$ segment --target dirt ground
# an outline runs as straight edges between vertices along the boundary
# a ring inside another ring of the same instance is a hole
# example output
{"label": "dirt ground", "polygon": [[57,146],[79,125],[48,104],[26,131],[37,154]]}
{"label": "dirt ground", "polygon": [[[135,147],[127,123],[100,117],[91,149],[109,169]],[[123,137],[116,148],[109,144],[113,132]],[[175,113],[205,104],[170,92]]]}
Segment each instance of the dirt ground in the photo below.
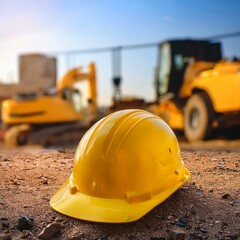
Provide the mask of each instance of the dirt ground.
{"label": "dirt ground", "polygon": [[[38,146],[29,146],[16,149],[8,149],[0,144],[0,239],[36,239],[40,238],[47,239],[97,239],[101,240],[120,239],[127,239],[131,240],[140,239],[162,240],[167,239],[240,239],[240,140],[228,141],[217,140],[193,145],[181,142],[182,156],[186,166],[191,170],[191,178],[187,184],[141,219],[135,222],[126,224],[105,224],[82,221],[65,216],[54,211],[49,204],[49,200],[54,192],[67,180],[71,173],[76,144],[72,143],[72,149],[44,149]],[[53,237],[42,234],[51,228]],[[45,229],[49,223],[51,227]],[[22,221],[26,224],[21,225]]]}

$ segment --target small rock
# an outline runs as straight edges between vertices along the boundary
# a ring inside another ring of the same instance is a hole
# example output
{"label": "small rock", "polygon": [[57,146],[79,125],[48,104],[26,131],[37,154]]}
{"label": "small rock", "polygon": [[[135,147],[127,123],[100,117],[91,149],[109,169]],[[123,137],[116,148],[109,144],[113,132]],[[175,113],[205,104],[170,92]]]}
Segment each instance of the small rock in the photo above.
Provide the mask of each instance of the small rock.
{"label": "small rock", "polygon": [[42,181],[42,185],[43,184],[47,185],[48,184],[48,180],[46,179]]}
{"label": "small rock", "polygon": [[58,149],[57,151],[60,153],[66,153],[66,150],[64,149]]}
{"label": "small rock", "polygon": [[19,184],[20,186],[20,182],[16,179],[15,179],[11,182],[13,182],[13,184],[18,186]]}
{"label": "small rock", "polygon": [[184,231],[176,230],[172,230],[170,233],[170,238],[174,240],[185,240],[186,238],[186,233]]}
{"label": "small rock", "polygon": [[215,220],[215,224],[219,224],[221,222],[217,220],[216,222]]}
{"label": "small rock", "polygon": [[233,203],[238,204],[240,204],[240,199],[237,199],[233,201]]}
{"label": "small rock", "polygon": [[202,233],[207,233],[208,232],[206,228],[202,227],[199,229]]}
{"label": "small rock", "polygon": [[174,224],[181,227],[186,227],[187,226],[187,222],[185,221],[174,221],[173,224]]}
{"label": "small rock", "polygon": [[45,228],[44,228],[40,234],[38,236],[39,239],[43,239],[46,240],[50,239],[58,233],[61,228],[61,225],[58,223],[54,222],[50,224]]}
{"label": "small rock", "polygon": [[229,194],[224,194],[223,196],[222,194],[222,199],[229,199],[231,195]]}
{"label": "small rock", "polygon": [[21,216],[18,220],[18,222],[17,229],[21,231],[26,230],[31,230],[33,226],[33,224],[32,220],[28,217],[23,215],[24,216]]}
{"label": "small rock", "polygon": [[41,199],[48,201],[50,200],[50,198],[46,196],[45,196]]}
{"label": "small rock", "polygon": [[55,220],[55,222],[63,222],[64,220],[64,219],[57,217]]}
{"label": "small rock", "polygon": [[197,185],[197,190],[201,190],[202,188],[202,186],[200,184],[198,187]]}
{"label": "small rock", "polygon": [[7,162],[8,161],[12,161],[10,159],[6,158],[4,158],[3,161]]}
{"label": "small rock", "polygon": [[44,184],[48,184],[48,178],[43,176],[41,176],[41,183]]}

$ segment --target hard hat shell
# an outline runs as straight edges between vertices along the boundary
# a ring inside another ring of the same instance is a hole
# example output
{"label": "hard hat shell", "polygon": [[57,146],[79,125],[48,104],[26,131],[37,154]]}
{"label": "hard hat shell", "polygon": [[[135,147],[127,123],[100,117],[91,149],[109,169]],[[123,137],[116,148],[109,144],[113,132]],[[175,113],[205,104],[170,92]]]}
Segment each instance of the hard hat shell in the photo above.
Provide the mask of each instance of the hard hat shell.
{"label": "hard hat shell", "polygon": [[173,132],[170,128],[162,119],[155,115],[143,110],[123,110],[111,114],[99,121],[86,132],[79,144],[76,151],[73,171],[69,179],[54,195],[50,201],[50,205],[56,210],[66,215],[80,219],[98,222],[108,222],[115,223],[135,221],[150,211],[154,207],[162,202],[183,185],[191,175],[181,159],[178,142]]}

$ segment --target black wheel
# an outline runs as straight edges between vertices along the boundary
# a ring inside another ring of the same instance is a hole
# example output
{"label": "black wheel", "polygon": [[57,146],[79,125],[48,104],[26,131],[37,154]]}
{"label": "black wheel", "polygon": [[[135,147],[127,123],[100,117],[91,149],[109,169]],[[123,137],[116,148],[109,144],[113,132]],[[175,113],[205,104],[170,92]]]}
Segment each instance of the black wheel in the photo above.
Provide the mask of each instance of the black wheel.
{"label": "black wheel", "polygon": [[198,94],[194,94],[188,101],[184,109],[184,132],[187,139],[190,142],[208,139],[210,137],[212,130],[212,124],[214,117],[214,113],[212,105],[210,100],[208,96],[204,93],[200,93]]}

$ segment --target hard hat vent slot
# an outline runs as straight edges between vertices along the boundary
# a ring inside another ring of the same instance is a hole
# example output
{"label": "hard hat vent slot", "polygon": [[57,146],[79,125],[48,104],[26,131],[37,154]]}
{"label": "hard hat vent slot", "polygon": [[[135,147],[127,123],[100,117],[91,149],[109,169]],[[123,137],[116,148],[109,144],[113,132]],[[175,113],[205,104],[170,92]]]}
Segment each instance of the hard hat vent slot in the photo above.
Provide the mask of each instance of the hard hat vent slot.
{"label": "hard hat vent slot", "polygon": [[77,187],[72,181],[71,179],[69,182],[69,188],[70,194],[74,194],[78,191]]}
{"label": "hard hat vent slot", "polygon": [[91,188],[91,192],[97,194],[99,193],[99,191],[96,181],[93,181]]}

